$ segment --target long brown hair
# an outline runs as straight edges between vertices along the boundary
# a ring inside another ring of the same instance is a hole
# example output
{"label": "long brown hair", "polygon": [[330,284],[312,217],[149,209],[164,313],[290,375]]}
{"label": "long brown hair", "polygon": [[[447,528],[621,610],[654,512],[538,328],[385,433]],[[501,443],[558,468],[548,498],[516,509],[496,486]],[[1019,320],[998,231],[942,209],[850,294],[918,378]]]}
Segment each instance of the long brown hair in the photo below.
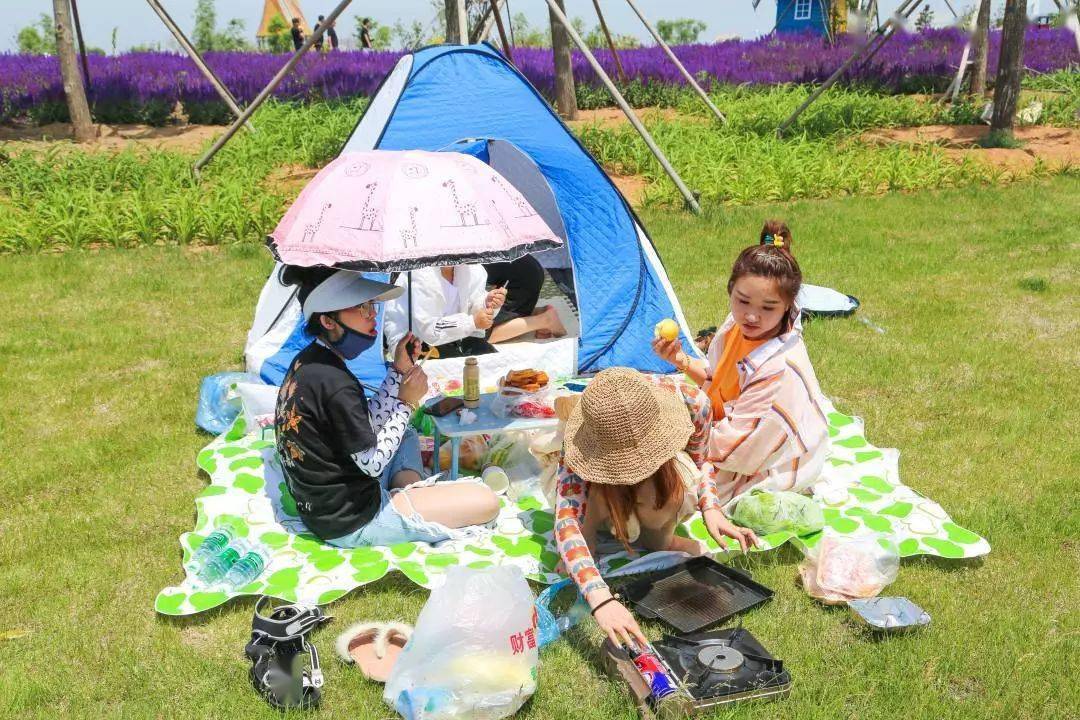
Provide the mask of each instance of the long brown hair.
{"label": "long brown hair", "polygon": [[672,458],[666,462],[649,478],[634,485],[613,485],[596,483],[592,486],[599,490],[599,495],[606,505],[610,521],[612,534],[621,542],[628,552],[631,552],[627,531],[627,522],[636,504],[638,490],[646,483],[652,481],[655,493],[654,509],[658,510],[673,502],[685,492],[683,483],[676,468],[676,460]]}
{"label": "long brown hair", "polygon": [[[776,281],[779,293],[790,308],[794,303],[801,287],[802,279],[801,269],[793,254],[791,231],[785,223],[775,220],[770,220],[765,222],[760,234],[759,244],[747,247],[739,255],[733,266],[726,290],[730,296],[737,279],[746,276],[756,276],[770,278]],[[788,323],[782,322],[780,326],[786,330]]]}

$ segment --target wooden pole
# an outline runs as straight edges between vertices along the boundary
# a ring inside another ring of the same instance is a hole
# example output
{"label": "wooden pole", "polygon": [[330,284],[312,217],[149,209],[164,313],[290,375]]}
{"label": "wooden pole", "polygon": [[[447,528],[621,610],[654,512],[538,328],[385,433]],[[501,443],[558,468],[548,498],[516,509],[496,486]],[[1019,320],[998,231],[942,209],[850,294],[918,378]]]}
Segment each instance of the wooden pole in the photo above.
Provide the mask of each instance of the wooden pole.
{"label": "wooden pole", "polygon": [[560,22],[559,17],[565,18],[564,0],[548,0],[554,60],[556,106],[560,115],[567,120],[575,120],[578,112],[572,65],[572,57],[568,32],[575,32],[568,24]]}
{"label": "wooden pole", "polygon": [[865,53],[869,50],[870,54],[867,58],[867,62],[888,39],[894,31],[899,19],[905,17],[903,10],[909,10],[908,16],[923,0],[904,0],[896,14],[876,29],[871,38],[859,48],[820,86],[800,105],[790,117],[781,124],[777,130],[777,135],[782,137],[785,132],[804,111],[823,94]]}
{"label": "wooden pole", "polygon": [[498,30],[503,51],[511,64],[515,64],[513,56],[513,50],[504,26],[499,8],[499,4],[500,0],[490,0],[490,10],[494,18]]}
{"label": "wooden pole", "polygon": [[[158,0],[147,0],[148,3],[200,71],[204,75],[232,113],[238,118],[244,113],[235,98],[225,85],[205,62],[200,54]],[[249,131],[255,132],[250,122],[245,122],[244,126]]]}
{"label": "wooden pole", "polygon": [[447,30],[445,40],[446,44],[466,44],[468,40],[468,18],[464,0],[444,0]]}
{"label": "wooden pole", "polygon": [[82,32],[76,0],[71,0],[71,7],[75,33],[78,43],[84,82],[88,93],[92,92],[91,82],[88,63],[86,48]]}
{"label": "wooden pole", "polygon": [[570,23],[559,5],[559,0],[546,0],[553,23],[553,29],[556,22],[562,26],[590,64],[595,72],[626,116],[683,196],[686,203],[696,214],[701,214],[701,208],[693,194],[685,184],[667,158],[588,47],[584,41]]}
{"label": "wooden pole", "polygon": [[301,47],[296,51],[259,94],[215,142],[211,148],[195,163],[194,170],[196,175],[236,133],[239,129],[271,95],[273,91],[291,71],[301,58],[316,42],[321,40],[327,28],[331,27],[339,16],[351,2],[351,0],[342,0],[336,6],[314,32],[308,35]]}
{"label": "wooden pole", "polygon": [[592,0],[598,17],[598,21],[614,60],[620,80],[625,84],[628,80],[620,57],[601,10],[599,0]]}
{"label": "wooden pole", "polygon": [[74,44],[69,0],[53,0],[53,9],[57,47],[65,96],[73,128],[74,140],[79,143],[92,141],[96,136],[81,75],[78,66]]}
{"label": "wooden pole", "polygon": [[1023,51],[1024,37],[1027,24],[1025,0],[1006,0],[1000,52],[994,92],[993,113],[991,123],[991,132],[1001,132],[1012,133],[1021,84],[1023,67]]}
{"label": "wooden pole", "polygon": [[972,41],[973,66],[970,87],[970,93],[975,96],[983,96],[986,91],[987,68],[988,58],[988,36],[990,24],[991,6],[991,0],[981,0],[976,18],[976,25]]}
{"label": "wooden pole", "polygon": [[692,88],[699,96],[710,110],[722,123],[727,123],[726,118],[716,106],[696,80],[687,70],[655,28],[645,17],[634,0],[626,0],[640,20],[645,26],[658,44],[687,81]]}
{"label": "wooden pole", "polygon": [[495,17],[493,13],[493,8],[497,9],[507,1],[505,0],[495,0],[485,8],[479,20],[474,27],[470,29],[470,43],[476,43],[485,41],[489,37],[493,27],[495,27]]}

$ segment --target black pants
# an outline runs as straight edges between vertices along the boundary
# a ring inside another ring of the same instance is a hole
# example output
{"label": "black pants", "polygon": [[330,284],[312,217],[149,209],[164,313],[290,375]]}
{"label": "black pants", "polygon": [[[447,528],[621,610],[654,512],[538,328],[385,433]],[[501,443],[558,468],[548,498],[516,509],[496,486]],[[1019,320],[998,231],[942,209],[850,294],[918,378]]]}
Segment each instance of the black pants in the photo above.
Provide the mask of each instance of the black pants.
{"label": "black pants", "polygon": [[485,339],[471,336],[458,341],[437,346],[439,358],[452,358],[463,357],[487,354],[497,352],[496,348]]}
{"label": "black pants", "polygon": [[539,261],[530,255],[526,255],[512,262],[485,264],[484,267],[488,274],[488,284],[498,286],[505,284],[507,291],[506,301],[494,319],[495,326],[517,318],[531,316],[536,307],[544,280],[544,270]]}

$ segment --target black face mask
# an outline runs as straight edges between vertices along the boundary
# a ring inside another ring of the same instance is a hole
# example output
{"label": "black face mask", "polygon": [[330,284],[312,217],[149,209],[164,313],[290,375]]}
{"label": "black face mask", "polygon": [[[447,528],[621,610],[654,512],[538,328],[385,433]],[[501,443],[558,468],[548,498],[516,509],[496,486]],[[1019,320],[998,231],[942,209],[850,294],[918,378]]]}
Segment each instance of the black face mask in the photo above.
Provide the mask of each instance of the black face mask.
{"label": "black face mask", "polygon": [[378,329],[377,325],[373,334],[368,335],[351,328],[336,316],[332,316],[335,320],[344,330],[343,336],[336,341],[330,341],[330,345],[347,360],[352,360],[374,345],[378,338]]}

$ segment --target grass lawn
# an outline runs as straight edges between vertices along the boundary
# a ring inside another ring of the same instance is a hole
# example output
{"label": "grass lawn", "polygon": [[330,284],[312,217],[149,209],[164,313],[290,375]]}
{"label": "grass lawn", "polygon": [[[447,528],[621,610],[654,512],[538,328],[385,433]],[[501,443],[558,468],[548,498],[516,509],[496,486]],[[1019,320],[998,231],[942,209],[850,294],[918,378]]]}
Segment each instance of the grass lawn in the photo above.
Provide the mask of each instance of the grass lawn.
{"label": "grass lawn", "polygon": [[[727,267],[768,216],[789,220],[807,280],[857,295],[864,305],[854,319],[811,323],[806,336],[823,387],[843,411],[864,416],[871,443],[902,449],[902,479],[942,504],[958,523],[986,535],[994,549],[982,562],[906,561],[890,593],[908,596],[930,611],[934,623],[922,633],[877,641],[852,624],[846,611],[818,606],[794,583],[799,556],[789,548],[752,559],[751,570],[777,593],[774,602],[745,616],[746,626],[790,665],[795,684],[788,700],[717,711],[722,718],[1073,718],[1080,703],[1076,674],[1080,557],[1077,479],[1080,451],[1075,432],[1080,327],[1076,219],[1080,214],[1080,178],[1061,178],[1012,186],[724,209],[703,219],[656,209],[644,213],[694,328],[715,323],[722,313]],[[201,252],[162,248],[5,257],[0,262],[0,445],[3,449],[0,530],[0,638],[17,629],[27,634],[0,642],[0,717],[39,718],[279,717],[251,692],[243,653],[253,602],[243,600],[183,621],[160,618],[151,609],[156,592],[180,578],[178,535],[193,524],[193,498],[207,481],[194,470],[195,454],[209,439],[193,427],[198,380],[206,374],[238,367],[253,308],[270,263],[265,251],[250,245]],[[393,575],[330,606],[339,621],[316,635],[329,677],[320,718],[388,718],[394,715],[381,701],[381,689],[335,661],[331,647],[336,630],[362,618],[415,620],[427,593]],[[597,631],[591,626],[544,652],[538,691],[522,718],[633,718],[627,695],[596,666]]]}

